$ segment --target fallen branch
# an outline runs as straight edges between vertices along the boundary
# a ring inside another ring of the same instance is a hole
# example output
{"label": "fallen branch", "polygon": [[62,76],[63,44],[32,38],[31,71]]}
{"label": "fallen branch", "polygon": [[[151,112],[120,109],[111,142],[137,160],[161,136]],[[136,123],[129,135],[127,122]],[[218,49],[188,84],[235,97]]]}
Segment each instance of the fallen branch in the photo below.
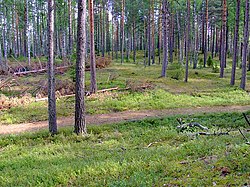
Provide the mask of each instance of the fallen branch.
{"label": "fallen branch", "polygon": [[200,135],[209,136],[217,136],[230,135],[229,132],[225,132],[215,133],[209,133],[203,132],[200,132],[196,133],[196,135]]}
{"label": "fallen branch", "polygon": [[203,126],[200,124],[196,122],[194,122],[183,124],[182,123],[178,118],[177,121],[182,125],[177,126],[177,129],[181,130],[181,131],[186,129],[189,128],[197,127],[201,129],[202,130],[203,130],[207,131],[208,129],[208,127]]}
{"label": "fallen branch", "polygon": [[147,145],[149,146],[145,147],[148,148],[152,146],[154,144],[158,144],[160,142],[153,142]]}
{"label": "fallen branch", "polygon": [[250,122],[246,114],[244,112],[243,115],[245,119],[249,126],[250,126]]}
{"label": "fallen branch", "polygon": [[0,89],[4,88],[4,87],[8,86],[8,85],[10,82],[16,80],[12,78],[14,77],[8,77],[8,78],[1,82],[0,83]]}
{"label": "fallen branch", "polygon": [[[110,91],[123,91],[132,89],[128,87],[129,88],[125,88],[113,87],[115,88],[111,88],[100,90],[98,90],[97,93],[104,93]],[[60,96],[60,98],[65,98],[74,97],[75,95],[76,94],[72,94],[68,95]],[[46,98],[41,98],[34,100],[37,102],[41,101],[45,101],[48,100],[47,96]],[[90,92],[85,92],[85,96],[89,96],[93,94]],[[148,87],[145,86],[141,86],[143,87],[139,87],[145,89]]]}
{"label": "fallen branch", "polygon": [[241,130],[240,128],[239,131],[240,133],[246,141],[246,144],[250,145],[250,142],[249,141],[246,137]]}
{"label": "fallen branch", "polygon": [[[43,69],[35,70],[20,72],[15,72],[14,75],[19,76],[31,74],[39,73],[43,73],[47,72],[47,68]],[[57,67],[55,68],[56,72],[58,70],[64,70],[69,68],[70,67],[72,66],[63,66],[61,67]]]}

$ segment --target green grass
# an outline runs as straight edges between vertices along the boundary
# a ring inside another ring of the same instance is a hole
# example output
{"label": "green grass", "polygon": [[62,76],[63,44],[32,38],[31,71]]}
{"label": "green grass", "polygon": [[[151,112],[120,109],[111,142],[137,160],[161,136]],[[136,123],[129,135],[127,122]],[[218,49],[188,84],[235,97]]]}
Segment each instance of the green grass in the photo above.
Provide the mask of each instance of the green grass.
{"label": "green grass", "polygon": [[[212,93],[193,93],[192,95],[184,94],[173,94],[161,89],[158,89],[145,92],[135,92],[115,93],[108,95],[101,95],[95,98],[88,98],[86,102],[87,114],[97,114],[117,112],[128,110],[138,110],[163,109],[197,107],[201,106],[234,105],[250,105],[250,99],[249,94],[245,92],[240,90],[230,89],[223,91],[219,91]],[[12,124],[45,120],[47,120],[47,102],[36,102],[25,106],[15,107],[5,111],[0,111],[0,124]],[[65,99],[62,99],[57,102],[57,113],[59,117],[68,116],[74,115],[74,98],[69,98]]]}
{"label": "green grass", "polygon": [[[129,110],[158,109],[179,108],[187,107],[208,106],[231,105],[250,105],[250,100],[249,93],[238,88],[240,81],[240,76],[241,70],[237,69],[236,83],[235,87],[229,86],[231,69],[229,64],[225,71],[225,79],[219,79],[219,73],[212,73],[212,68],[195,69],[197,70],[190,69],[188,83],[184,83],[183,79],[177,80],[172,78],[180,71],[183,75],[184,70],[176,70],[176,68],[181,68],[174,64],[170,64],[168,69],[166,78],[159,78],[161,71],[161,66],[157,64],[145,68],[141,62],[143,62],[142,53],[139,52],[137,62],[137,64],[129,63],[120,64],[119,59],[114,61],[109,68],[98,70],[97,77],[98,88],[101,89],[116,87],[124,88],[128,86],[139,86],[145,84],[150,84],[154,89],[143,92],[115,92],[107,94],[101,94],[93,98],[88,98],[86,102],[87,110],[87,114],[95,114],[115,112]],[[12,124],[26,122],[39,121],[47,119],[47,103],[42,102],[38,103],[32,103],[25,106],[15,107],[5,111],[0,111],[0,124]],[[66,116],[70,116],[74,114],[74,98],[62,99],[57,102],[57,111],[59,117]],[[37,85],[43,85],[46,81],[46,75],[20,77],[18,82],[25,82],[24,88],[31,87],[30,91],[32,92],[36,89]],[[57,75],[56,79],[61,80],[70,80],[70,72],[63,75]],[[86,88],[88,91],[90,84],[90,73],[86,72]],[[8,95],[20,92],[20,88],[16,87],[4,94]],[[250,84],[247,84],[247,90],[250,91]],[[248,79],[250,79],[250,72],[248,72]],[[73,84],[71,81],[69,84]]]}
{"label": "green grass", "polygon": [[[230,136],[210,136],[203,137],[190,135],[189,132],[178,133],[176,129],[177,123],[175,118],[180,117],[188,120],[192,119],[212,129],[218,129],[211,124],[217,124],[220,128],[227,127],[241,128],[245,127],[245,122],[241,114],[237,113],[218,113],[220,114],[181,116],[176,116],[159,119],[150,119],[141,121],[110,125],[98,126],[89,126],[88,130],[89,135],[82,137],[74,135],[71,128],[61,129],[59,134],[53,137],[49,135],[46,131],[15,136],[13,135],[0,137],[0,186],[119,186],[164,186],[164,184],[172,186],[213,186],[214,183],[219,186],[242,186],[246,184],[250,185],[250,164],[249,145],[246,145],[241,135],[236,131],[232,132]],[[222,176],[222,168],[226,168],[229,172],[227,176]],[[147,146],[154,142],[159,142],[152,144],[148,149]],[[249,133],[245,135],[250,139]]]}

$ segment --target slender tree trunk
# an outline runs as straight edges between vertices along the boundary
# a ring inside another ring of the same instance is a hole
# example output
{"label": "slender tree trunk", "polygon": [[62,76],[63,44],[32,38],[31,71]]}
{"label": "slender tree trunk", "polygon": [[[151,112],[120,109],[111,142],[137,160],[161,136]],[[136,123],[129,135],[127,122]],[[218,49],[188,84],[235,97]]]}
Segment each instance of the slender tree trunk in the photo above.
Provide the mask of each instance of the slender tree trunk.
{"label": "slender tree trunk", "polygon": [[193,9],[194,16],[193,23],[194,27],[193,25],[194,29],[194,56],[193,69],[196,69],[197,67],[198,56],[197,47],[197,42],[198,38],[197,36],[198,30],[197,26],[198,28],[198,24],[196,25],[195,23],[197,19],[196,6],[196,0],[194,0],[194,11]]}
{"label": "slender tree trunk", "polygon": [[7,17],[6,19],[7,15],[7,9],[5,6],[3,13],[4,14],[3,17],[3,44],[4,60],[5,61],[4,66],[7,67],[8,65],[8,58],[7,60],[8,54],[8,49],[7,34]]}
{"label": "slender tree trunk", "polygon": [[163,30],[163,57],[162,70],[161,75],[162,77],[166,77],[166,71],[168,64],[168,43],[167,28],[168,30],[167,25],[167,4],[168,4],[167,0],[163,0],[162,7],[162,14],[163,20],[162,18]]}
{"label": "slender tree trunk", "polygon": [[147,40],[148,44],[148,66],[152,65],[151,64],[151,14],[149,10],[148,23],[147,27],[148,25],[147,29],[148,27],[147,31],[148,29],[148,36]]}
{"label": "slender tree trunk", "polygon": [[172,7],[173,5],[171,4],[171,8],[172,12],[171,10],[170,26],[169,42],[169,53],[170,63],[173,63],[173,54],[174,42],[174,38],[173,40],[174,36],[174,18],[173,7]]}
{"label": "slender tree trunk", "polygon": [[154,0],[150,0],[152,1],[151,12],[151,18],[152,18],[150,22],[151,26],[152,24],[151,35],[152,36],[151,43],[152,46],[151,47],[152,51],[151,52],[152,64],[156,63],[155,62],[155,25],[154,20],[155,22],[154,18],[155,20],[154,11]]}
{"label": "slender tree trunk", "polygon": [[206,67],[207,59],[207,46],[208,34],[207,29],[208,31],[208,0],[206,0],[206,16],[205,20],[206,18],[205,22],[205,26],[204,41],[205,39],[204,44],[204,67]]}
{"label": "slender tree trunk", "polygon": [[77,42],[77,50],[76,71],[76,84],[75,105],[75,125],[74,132],[79,135],[80,134],[85,134],[87,133],[85,116],[85,103],[84,99],[85,93],[85,70],[86,54],[85,56],[86,50],[86,34],[85,30],[86,26],[86,0],[78,0],[78,11]]}
{"label": "slender tree trunk", "polygon": [[72,7],[71,4],[71,0],[68,0],[68,30],[69,34],[68,32],[69,39],[68,37],[69,43],[69,52],[70,56],[72,53],[73,45],[73,41],[72,26],[72,15],[71,11]]}
{"label": "slender tree trunk", "polygon": [[133,60],[135,64],[136,61],[136,22],[134,19],[133,26]]}
{"label": "slender tree trunk", "polygon": [[91,87],[90,89],[92,93],[96,93],[97,89],[96,76],[96,65],[95,52],[94,35],[94,9],[93,0],[89,0],[89,14],[90,32],[90,61],[91,79]]}
{"label": "slender tree trunk", "polygon": [[212,50],[211,48],[212,60],[214,58],[214,54],[215,42],[215,34],[216,36],[215,32],[216,34],[216,29],[214,25],[213,28],[213,33],[212,38],[213,36],[212,41],[212,48],[211,46]]}
{"label": "slender tree trunk", "polygon": [[235,85],[235,80],[236,68],[238,57],[238,45],[239,33],[239,29],[240,13],[240,6],[241,2],[240,1],[242,0],[237,0],[236,12],[235,29],[234,38],[234,42],[233,46],[234,46],[233,58],[232,67],[231,80],[230,84],[233,85]]}
{"label": "slender tree trunk", "polygon": [[158,21],[158,50],[159,60],[158,59],[159,63],[158,61],[159,65],[161,62],[161,56],[162,42],[162,5],[160,2],[160,6],[159,10],[160,9]]}
{"label": "slender tree trunk", "polygon": [[223,0],[223,7],[222,22],[222,26],[221,43],[221,61],[220,74],[220,78],[224,78],[224,72],[226,56],[226,29],[227,13],[227,4],[226,0]]}
{"label": "slender tree trunk", "polygon": [[188,66],[189,64],[188,65],[189,57],[189,52],[190,40],[189,42],[190,38],[189,40],[190,36],[190,0],[187,0],[187,23],[186,38],[186,65],[185,78],[185,82],[188,82]]}
{"label": "slender tree trunk", "polygon": [[240,87],[245,90],[247,77],[247,58],[248,52],[249,36],[249,0],[246,0],[245,11],[245,16],[244,33],[244,42],[243,53],[242,68],[242,72],[241,83]]}
{"label": "slender tree trunk", "polygon": [[48,0],[48,45],[49,51],[48,64],[48,103],[49,123],[49,130],[51,134],[56,134],[57,132],[56,110],[56,106],[55,89],[55,85],[54,66],[54,20],[54,0]]}
{"label": "slender tree trunk", "polygon": [[124,11],[125,7],[125,0],[122,0],[122,11],[121,15],[122,13],[121,20],[121,31],[122,35],[121,40],[121,63],[125,62],[124,61],[124,40],[125,36],[124,27],[124,23],[125,11],[124,13],[125,9]]}
{"label": "slender tree trunk", "polygon": [[30,58],[31,58],[30,55],[30,36],[29,21],[29,2],[30,1],[26,0],[26,12],[25,10],[26,16],[26,31],[27,29],[26,33],[27,35],[25,37],[27,36],[27,53],[29,67],[31,65]]}

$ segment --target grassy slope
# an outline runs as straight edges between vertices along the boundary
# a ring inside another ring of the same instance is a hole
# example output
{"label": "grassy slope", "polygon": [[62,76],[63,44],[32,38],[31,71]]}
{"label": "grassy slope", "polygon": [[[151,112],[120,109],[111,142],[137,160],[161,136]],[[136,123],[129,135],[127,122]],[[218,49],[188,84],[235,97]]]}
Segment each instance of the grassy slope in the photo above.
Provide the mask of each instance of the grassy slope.
{"label": "grassy slope", "polygon": [[[163,186],[164,184],[182,186],[213,186],[214,183],[220,186],[242,186],[246,184],[250,185],[250,164],[249,145],[246,145],[242,137],[237,131],[233,132],[230,136],[210,137],[190,136],[189,133],[178,133],[176,130],[177,123],[175,119],[180,115],[162,119],[153,119],[129,123],[109,125],[110,126],[93,126],[88,129],[89,135],[85,137],[78,137],[72,134],[72,129],[63,129],[59,134],[54,137],[49,136],[47,132],[43,131],[37,133],[18,136],[10,136],[0,137],[0,186],[111,186]],[[218,129],[210,124],[217,124],[219,128],[244,126],[245,122],[240,113],[221,113],[207,115],[180,116],[188,120],[193,119],[211,128]],[[229,171],[228,175],[222,176],[222,170]],[[158,142],[148,148],[146,147],[153,142]],[[250,138],[249,134],[245,135]]]}

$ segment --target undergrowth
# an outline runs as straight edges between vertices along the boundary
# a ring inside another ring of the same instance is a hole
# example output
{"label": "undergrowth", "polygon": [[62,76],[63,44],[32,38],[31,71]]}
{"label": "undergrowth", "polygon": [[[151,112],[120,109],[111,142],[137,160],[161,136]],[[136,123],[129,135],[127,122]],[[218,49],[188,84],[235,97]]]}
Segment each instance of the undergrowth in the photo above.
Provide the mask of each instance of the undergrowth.
{"label": "undergrowth", "polygon": [[[176,129],[177,124],[176,119],[180,117],[188,120],[192,119],[212,129],[218,126],[223,131],[223,127],[245,128],[246,126],[243,118],[240,113],[218,113],[220,114],[183,116],[176,116],[158,119],[147,119],[147,120],[110,125],[88,127],[88,135],[82,137],[74,135],[71,128],[66,128],[60,129],[60,133],[52,137],[45,131],[20,135],[12,135],[0,137],[0,186],[120,186],[234,186],[239,186],[250,185],[250,164],[249,145],[247,145],[241,135],[237,131],[231,132],[230,136],[192,136],[185,133],[178,133]],[[245,133],[247,137],[250,138],[249,134]]]}

